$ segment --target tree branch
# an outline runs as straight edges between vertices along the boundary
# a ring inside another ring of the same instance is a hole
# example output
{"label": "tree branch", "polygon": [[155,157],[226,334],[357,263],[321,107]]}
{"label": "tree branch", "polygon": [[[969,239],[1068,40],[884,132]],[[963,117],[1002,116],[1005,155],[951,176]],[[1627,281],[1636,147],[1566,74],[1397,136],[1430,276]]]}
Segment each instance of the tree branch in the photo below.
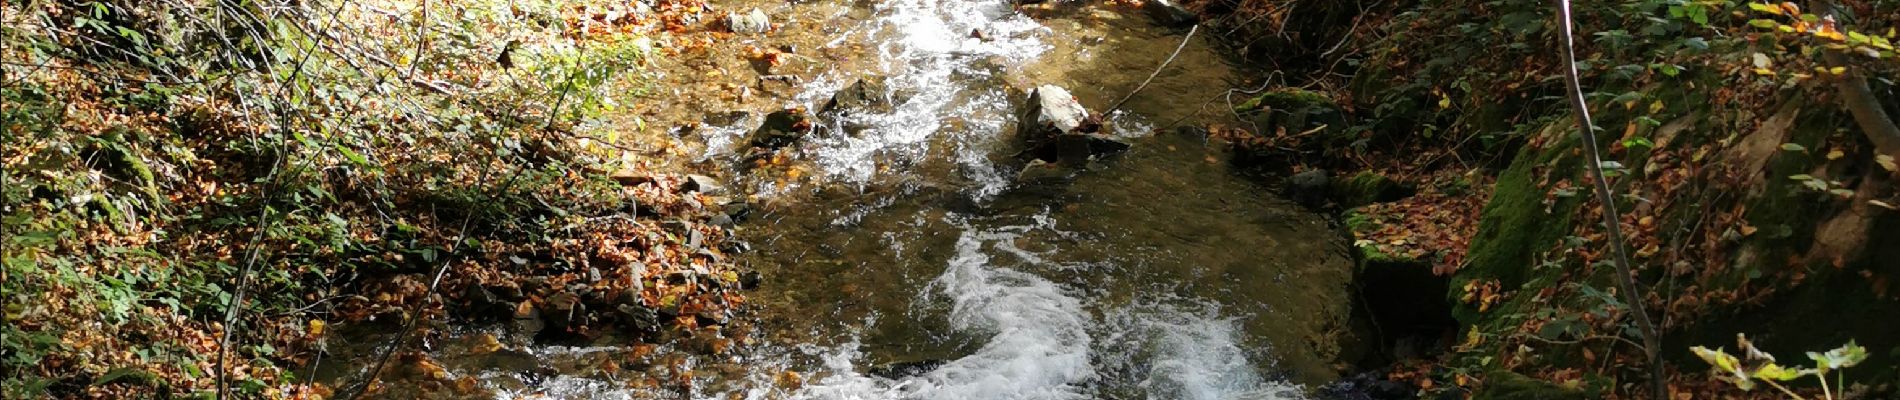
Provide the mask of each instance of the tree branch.
{"label": "tree branch", "polygon": [[1664,370],[1660,356],[1660,333],[1646,312],[1642,295],[1634,277],[1620,226],[1620,216],[1616,206],[1614,190],[1607,179],[1602,168],[1603,159],[1581,86],[1575,54],[1573,23],[1570,0],[1559,0],[1559,13],[1566,75],[1571,103],[1573,104],[1587,156],[1588,169],[1594,179],[1597,194],[1602,205],[1607,237],[1613,254],[1621,296],[1635,318],[1643,337],[1643,346],[1649,365],[1654,399],[1668,399],[1668,393],[1663,374]]}

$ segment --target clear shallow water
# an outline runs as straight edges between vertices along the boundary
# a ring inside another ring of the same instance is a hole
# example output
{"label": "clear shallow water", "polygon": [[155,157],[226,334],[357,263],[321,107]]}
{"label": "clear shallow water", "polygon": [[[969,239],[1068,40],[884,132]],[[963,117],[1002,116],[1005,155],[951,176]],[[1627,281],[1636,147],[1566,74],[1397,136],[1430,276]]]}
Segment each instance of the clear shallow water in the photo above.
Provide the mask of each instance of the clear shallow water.
{"label": "clear shallow water", "polygon": [[[1348,305],[1345,293],[1352,266],[1340,238],[1322,218],[1278,198],[1229,170],[1223,154],[1197,137],[1151,134],[1178,120],[1194,123],[1219,122],[1220,111],[1196,117],[1195,108],[1235,85],[1233,71],[1200,41],[1110,123],[1111,133],[1131,139],[1135,150],[1066,176],[1019,180],[1010,133],[1022,88],[1046,83],[1066,86],[1096,112],[1134,88],[1173,49],[1181,36],[1147,25],[1139,16],[1086,7],[1032,20],[998,0],[895,0],[868,4],[860,25],[842,30],[833,46],[862,45],[865,62],[842,64],[804,86],[791,105],[816,109],[835,91],[866,75],[886,76],[895,110],[817,121],[836,130],[847,124],[870,127],[856,135],[817,134],[790,150],[815,178],[789,181],[764,177],[741,180],[766,203],[738,233],[756,246],[739,260],[766,275],[763,288],[747,294],[758,308],[754,318],[728,328],[726,336],[750,343],[716,356],[697,349],[707,338],[683,338],[651,353],[605,340],[593,347],[528,345],[498,352],[467,352],[485,328],[474,328],[431,350],[452,377],[469,377],[501,399],[679,398],[827,399],[1299,399],[1306,386],[1331,379]],[[735,144],[757,117],[701,133],[712,162],[737,162]]]}

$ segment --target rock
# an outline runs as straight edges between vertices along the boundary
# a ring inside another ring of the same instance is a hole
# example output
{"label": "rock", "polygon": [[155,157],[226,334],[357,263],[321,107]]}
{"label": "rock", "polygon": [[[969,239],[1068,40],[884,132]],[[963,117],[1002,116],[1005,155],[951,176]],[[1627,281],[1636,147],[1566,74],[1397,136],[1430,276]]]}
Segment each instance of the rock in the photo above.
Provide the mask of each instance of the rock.
{"label": "rock", "polygon": [[1065,89],[1055,85],[1043,85],[1031,91],[1026,110],[1021,115],[1024,119],[1018,130],[1023,136],[1033,136],[1052,130],[1058,134],[1088,133],[1080,131],[1089,118],[1089,111]]}
{"label": "rock", "polygon": [[1090,160],[1097,157],[1126,151],[1130,146],[1116,138],[1100,134],[1101,124],[1065,89],[1052,85],[1045,85],[1032,90],[1024,108],[1019,114],[1017,134],[1029,147],[1023,152],[1031,158],[1073,167],[1084,165]]}
{"label": "rock", "polygon": [[747,252],[751,250],[751,247],[749,243],[742,240],[734,239],[729,239],[720,243],[720,251],[731,254],[738,254]]}
{"label": "rock", "polygon": [[1199,15],[1183,6],[1179,0],[1145,0],[1142,4],[1142,11],[1159,25],[1174,28],[1182,28],[1196,24],[1199,20]]}
{"label": "rock", "polygon": [[891,98],[892,93],[883,77],[870,76],[862,78],[834,94],[830,100],[820,109],[822,113],[860,113],[865,112],[888,113],[893,111],[895,104],[902,101]]}
{"label": "rock", "polygon": [[865,115],[888,114],[894,112],[897,105],[907,101],[909,97],[906,93],[894,91],[886,84],[886,79],[882,77],[871,76],[862,78],[834,94],[830,100],[820,108],[820,112],[845,122],[842,128],[846,135],[856,136],[873,126],[851,117]]}
{"label": "rock", "polygon": [[579,297],[571,293],[563,292],[546,298],[539,304],[542,320],[546,322],[548,326],[565,330],[571,328],[580,326],[586,319],[585,307]]}
{"label": "rock", "polygon": [[475,319],[492,321],[492,318],[502,318],[508,315],[510,308],[512,304],[493,291],[481,285],[470,285],[466,288],[463,301],[469,304],[469,310]]}
{"label": "rock", "polygon": [[1353,208],[1369,204],[1396,201],[1414,195],[1418,189],[1400,183],[1376,172],[1368,171],[1363,171],[1350,178],[1339,181],[1332,182],[1330,191],[1333,198],[1342,208]]}
{"label": "rock", "polygon": [[540,311],[531,301],[522,301],[516,305],[515,311],[513,317],[514,326],[517,333],[523,336],[533,336],[545,328],[545,324],[542,319]]}
{"label": "rock", "polygon": [[647,183],[652,182],[653,178],[649,175],[638,172],[629,168],[616,171],[610,174],[610,178],[623,185],[628,186],[635,186]]}
{"label": "rock", "polygon": [[747,271],[739,274],[739,288],[743,290],[750,290],[758,288],[762,281],[762,274],[755,271]]}
{"label": "rock", "polygon": [[1258,128],[1258,133],[1270,137],[1282,131],[1288,135],[1298,135],[1310,132],[1320,134],[1322,140],[1306,140],[1317,145],[1334,145],[1343,146],[1349,143],[1333,143],[1339,141],[1357,140],[1357,136],[1345,134],[1347,125],[1344,114],[1333,99],[1322,93],[1294,88],[1280,88],[1265,92],[1236,106],[1234,111]]}
{"label": "rock", "polygon": [[751,214],[752,208],[750,204],[742,201],[728,203],[723,206],[723,212],[735,222],[742,222]]}
{"label": "rock", "polygon": [[697,192],[712,195],[723,193],[725,190],[723,186],[719,184],[717,180],[703,175],[689,174],[680,188],[682,193],[688,193]]}
{"label": "rock", "polygon": [[728,13],[726,22],[730,30],[735,33],[746,34],[754,34],[763,33],[770,30],[772,26],[769,17],[762,11],[754,7],[749,13],[741,14],[736,12]]}
{"label": "rock", "polygon": [[660,325],[659,315],[657,311],[638,304],[627,304],[623,303],[615,306],[616,311],[624,327],[634,332],[641,333],[649,333],[658,331]]}
{"label": "rock", "polygon": [[771,113],[766,116],[763,123],[748,140],[749,144],[754,147],[774,150],[795,144],[811,131],[813,126],[808,115],[801,109],[795,108]]}
{"label": "rock", "polygon": [[1323,169],[1312,169],[1293,175],[1286,180],[1285,192],[1298,203],[1311,207],[1323,206],[1327,198],[1330,179],[1329,172]]}

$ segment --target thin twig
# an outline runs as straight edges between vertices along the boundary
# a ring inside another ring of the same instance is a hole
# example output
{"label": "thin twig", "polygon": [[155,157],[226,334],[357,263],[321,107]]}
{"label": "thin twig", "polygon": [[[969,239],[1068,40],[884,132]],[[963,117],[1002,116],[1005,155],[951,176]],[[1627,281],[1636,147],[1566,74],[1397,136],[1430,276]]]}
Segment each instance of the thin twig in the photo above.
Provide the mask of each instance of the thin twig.
{"label": "thin twig", "polygon": [[1635,316],[1643,337],[1643,347],[1649,362],[1648,368],[1651,376],[1654,399],[1667,399],[1667,388],[1663,377],[1664,367],[1660,358],[1660,343],[1659,332],[1645,310],[1642,294],[1635,281],[1620,226],[1620,216],[1616,206],[1614,190],[1603,172],[1603,157],[1582,89],[1575,54],[1573,19],[1570,0],[1559,0],[1559,14],[1563,38],[1566,79],[1587,155],[1588,168],[1594,179],[1597,193],[1603,208],[1602,213],[1617,272],[1623,300]]}
{"label": "thin twig", "polygon": [[1101,114],[1105,116],[1111,115],[1135,95],[1147,87],[1158,75],[1163,70],[1175,60],[1185,47],[1198,31],[1200,25],[1194,25],[1175,49],[1172,54],[1149,75],[1143,82],[1127,95]]}

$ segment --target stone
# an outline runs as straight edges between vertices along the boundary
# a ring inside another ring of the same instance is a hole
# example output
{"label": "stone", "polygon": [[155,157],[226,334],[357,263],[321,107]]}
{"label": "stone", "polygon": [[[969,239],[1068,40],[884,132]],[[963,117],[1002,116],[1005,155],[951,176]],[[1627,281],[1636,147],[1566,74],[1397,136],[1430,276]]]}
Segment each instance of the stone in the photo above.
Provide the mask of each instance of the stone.
{"label": "stone", "polygon": [[610,178],[624,186],[635,186],[647,183],[652,182],[653,178],[649,175],[641,173],[629,168],[616,171],[610,174]]}
{"label": "stone", "polygon": [[820,109],[820,113],[862,113],[866,112],[889,113],[893,111],[896,104],[902,101],[893,98],[885,78],[872,76],[862,78],[835,93],[829,101]]}
{"label": "stone", "polygon": [[731,31],[735,33],[746,34],[755,34],[767,32],[772,28],[770,18],[761,10],[754,8],[749,12],[742,14],[735,12],[728,13],[727,18],[727,24]]}
{"label": "stone", "polygon": [[636,333],[646,333],[659,331],[660,323],[658,312],[654,310],[635,303],[624,303],[614,306],[624,327]]}
{"label": "stone", "polygon": [[737,201],[723,204],[723,212],[735,222],[743,222],[752,212],[752,207],[749,202]]}
{"label": "stone", "polygon": [[762,274],[755,271],[747,271],[739,274],[739,288],[743,290],[752,290],[758,288],[762,282]]}
{"label": "stone", "polygon": [[715,179],[704,175],[690,174],[686,176],[680,188],[682,193],[688,193],[697,192],[712,195],[723,193],[726,189]]}
{"label": "stone", "polygon": [[1033,90],[1019,115],[1017,134],[1029,147],[1023,152],[1030,158],[1072,167],[1085,165],[1092,159],[1129,150],[1130,146],[1121,140],[1100,133],[1101,125],[1079,101],[1065,89],[1052,85],[1044,85]]}
{"label": "stone", "polygon": [[586,319],[585,307],[579,297],[571,293],[561,292],[547,298],[540,303],[538,308],[543,321],[550,327],[558,328],[563,330],[581,325]]}
{"label": "stone", "polygon": [[1058,134],[1086,133],[1080,131],[1090,116],[1089,111],[1064,88],[1053,85],[1044,85],[1032,90],[1025,110],[1021,115],[1024,119],[1018,129],[1019,134],[1026,136],[1034,136],[1052,130]]}
{"label": "stone", "polygon": [[1145,0],[1142,4],[1142,11],[1150,17],[1156,24],[1173,28],[1183,28],[1199,23],[1199,15],[1181,4],[1179,0]]}
{"label": "stone", "polygon": [[748,140],[749,145],[758,148],[776,150],[796,143],[812,130],[812,122],[803,109],[794,108],[775,112],[767,115],[761,125]]}
{"label": "stone", "polygon": [[1352,208],[1370,204],[1397,201],[1411,196],[1418,192],[1416,188],[1400,183],[1381,174],[1371,171],[1363,171],[1347,179],[1331,182],[1331,191],[1333,199],[1343,208]]}
{"label": "stone", "polygon": [[1295,174],[1286,180],[1285,192],[1297,202],[1310,207],[1322,206],[1326,202],[1330,181],[1329,172],[1323,169],[1313,169]]}

